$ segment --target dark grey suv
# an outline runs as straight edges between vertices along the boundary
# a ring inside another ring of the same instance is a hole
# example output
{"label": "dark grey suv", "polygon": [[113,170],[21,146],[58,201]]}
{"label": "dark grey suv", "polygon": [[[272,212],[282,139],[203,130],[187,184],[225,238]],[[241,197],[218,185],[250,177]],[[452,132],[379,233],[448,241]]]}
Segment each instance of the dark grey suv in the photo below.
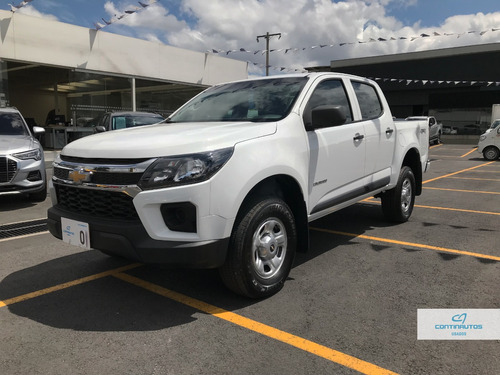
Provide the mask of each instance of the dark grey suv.
{"label": "dark grey suv", "polygon": [[[29,129],[21,113],[16,108],[0,108],[0,195],[21,194],[19,193],[28,194],[30,198],[35,201],[44,201],[47,195],[47,187],[45,167],[43,148],[40,143],[34,136]],[[45,131],[42,127],[33,126],[33,134],[40,134]]]}

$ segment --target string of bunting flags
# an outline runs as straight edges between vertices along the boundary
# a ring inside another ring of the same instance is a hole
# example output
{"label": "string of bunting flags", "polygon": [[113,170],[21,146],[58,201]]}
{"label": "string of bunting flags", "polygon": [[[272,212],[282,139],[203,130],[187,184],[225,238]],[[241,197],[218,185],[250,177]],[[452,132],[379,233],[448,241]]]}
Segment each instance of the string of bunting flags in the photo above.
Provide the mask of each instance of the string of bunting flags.
{"label": "string of bunting flags", "polygon": [[436,80],[414,79],[406,79],[388,78],[370,77],[366,77],[369,79],[380,82],[380,81],[385,82],[400,83],[405,83],[407,86],[411,84],[434,85],[444,85],[442,84],[450,85],[454,85],[483,86],[500,86],[500,82],[492,81],[475,81],[453,80]]}
{"label": "string of bunting flags", "polygon": [[[278,67],[269,65],[268,67],[269,69],[281,72],[285,72],[289,73],[296,72],[303,73],[307,73],[307,70],[302,68],[303,69],[296,69],[284,67]],[[257,67],[264,69],[266,68],[266,65],[261,63],[257,63],[250,61],[247,60],[246,62]]]}
{"label": "string of bunting flags", "polygon": [[[394,78],[367,77],[367,78],[378,82],[382,82],[386,83],[388,82],[401,84],[403,83],[407,85],[414,84],[421,84],[422,86],[429,85],[450,85],[487,86],[485,87],[493,86],[500,87],[500,81],[477,81],[455,80],[440,80],[418,79]],[[305,73],[309,72],[305,69],[297,69],[282,67],[269,66],[270,69],[281,72],[286,72],[291,73],[293,72]],[[265,68],[265,64],[254,63],[248,60],[247,63],[257,66],[261,68]]]}
{"label": "string of bunting flags", "polygon": [[110,20],[107,20],[103,18],[101,18],[104,23],[96,22],[94,22],[94,26],[96,30],[99,30],[116,22],[121,20],[126,17],[130,15],[138,12],[148,7],[153,4],[158,2],[158,0],[149,0],[148,2],[144,2],[138,1],[139,6],[136,6],[128,9],[124,11],[124,13],[118,15],[114,15]]}
{"label": "string of bunting flags", "polygon": [[[500,28],[493,28],[481,31],[472,31],[457,33],[441,33],[435,32],[428,34],[423,33],[417,36],[385,37],[387,38],[380,37],[376,39],[371,37],[367,40],[359,40],[351,42],[345,42],[333,44],[320,44],[307,47],[295,48],[290,47],[288,48],[270,49],[269,52],[284,52],[284,54],[288,54],[290,52],[297,52],[310,49],[323,48],[343,47],[345,46],[369,43],[378,42],[387,42],[399,40],[407,40],[411,42],[419,39],[435,37],[449,37],[453,36],[459,38],[465,35],[473,35],[482,36],[487,33],[500,31]],[[267,50],[251,50],[244,48],[240,48],[238,49],[225,50],[221,49],[210,49],[206,52],[217,54],[227,54],[241,52],[239,53],[265,54]]]}
{"label": "string of bunting flags", "polygon": [[9,4],[8,5],[10,6],[11,10],[13,13],[20,9],[21,8],[27,5],[34,0],[23,0],[22,2],[17,5]]}

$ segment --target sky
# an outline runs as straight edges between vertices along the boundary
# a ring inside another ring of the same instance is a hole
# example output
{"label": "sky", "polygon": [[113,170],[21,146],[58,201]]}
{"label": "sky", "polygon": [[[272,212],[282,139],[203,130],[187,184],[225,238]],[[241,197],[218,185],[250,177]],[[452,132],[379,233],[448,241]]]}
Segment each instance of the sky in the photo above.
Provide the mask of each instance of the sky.
{"label": "sky", "polygon": [[134,37],[196,51],[213,53],[230,58],[248,61],[250,74],[261,74],[265,66],[265,38],[256,38],[267,33],[282,35],[270,37],[270,74],[304,71],[304,67],[325,66],[334,60],[436,49],[458,46],[500,42],[500,4],[498,0],[346,0],[342,1],[322,0],[139,0],[31,0],[26,3],[19,0],[0,0],[0,10],[11,10],[11,6],[25,5],[14,11],[37,17],[42,17],[88,28],[100,28],[99,32],[107,32]]}

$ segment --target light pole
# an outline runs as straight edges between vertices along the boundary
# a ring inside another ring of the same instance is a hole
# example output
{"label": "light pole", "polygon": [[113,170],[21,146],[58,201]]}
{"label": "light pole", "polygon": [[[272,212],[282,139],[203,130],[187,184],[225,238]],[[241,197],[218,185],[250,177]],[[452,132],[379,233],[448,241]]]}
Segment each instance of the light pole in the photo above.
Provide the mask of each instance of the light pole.
{"label": "light pole", "polygon": [[268,32],[265,33],[267,34],[263,35],[257,36],[257,42],[259,42],[259,38],[265,38],[266,40],[266,76],[270,75],[269,74],[269,55],[270,51],[269,46],[269,42],[270,38],[277,35],[279,40],[281,37],[281,33],[275,33],[271,34]]}

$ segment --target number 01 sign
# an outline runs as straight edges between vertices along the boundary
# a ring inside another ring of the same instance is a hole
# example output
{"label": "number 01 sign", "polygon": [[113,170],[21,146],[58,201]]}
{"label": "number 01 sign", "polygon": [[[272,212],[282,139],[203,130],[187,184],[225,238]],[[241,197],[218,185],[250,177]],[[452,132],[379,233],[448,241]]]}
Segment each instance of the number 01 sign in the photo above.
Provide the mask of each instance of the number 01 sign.
{"label": "number 01 sign", "polygon": [[65,218],[61,218],[62,234],[62,240],[67,243],[84,248],[85,249],[90,249],[90,236],[89,227],[88,223],[82,222],[77,221]]}

